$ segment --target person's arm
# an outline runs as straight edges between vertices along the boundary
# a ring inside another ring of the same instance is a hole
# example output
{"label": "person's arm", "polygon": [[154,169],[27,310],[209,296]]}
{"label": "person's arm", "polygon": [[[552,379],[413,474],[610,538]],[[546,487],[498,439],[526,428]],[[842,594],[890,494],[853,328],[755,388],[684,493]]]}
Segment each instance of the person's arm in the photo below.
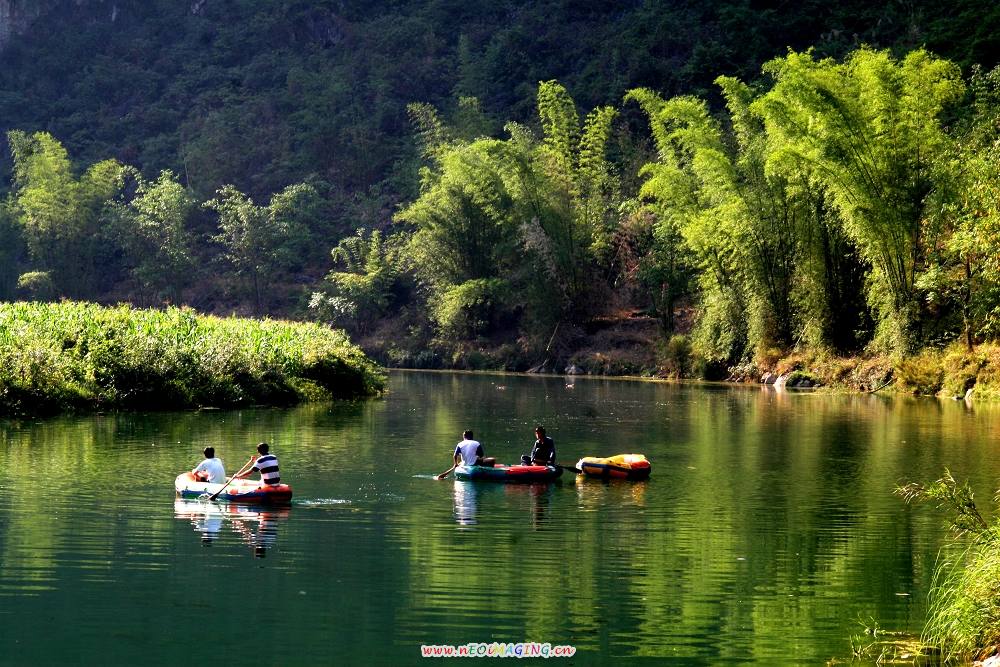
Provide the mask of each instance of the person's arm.
{"label": "person's arm", "polygon": [[457,450],[453,457],[453,465],[446,471],[434,477],[437,480],[442,480],[455,469],[458,465],[460,461],[460,456]]}
{"label": "person's arm", "polygon": [[249,461],[235,474],[233,476],[234,479],[240,479],[245,478],[253,472],[256,468],[254,464],[256,460],[257,456],[251,456]]}

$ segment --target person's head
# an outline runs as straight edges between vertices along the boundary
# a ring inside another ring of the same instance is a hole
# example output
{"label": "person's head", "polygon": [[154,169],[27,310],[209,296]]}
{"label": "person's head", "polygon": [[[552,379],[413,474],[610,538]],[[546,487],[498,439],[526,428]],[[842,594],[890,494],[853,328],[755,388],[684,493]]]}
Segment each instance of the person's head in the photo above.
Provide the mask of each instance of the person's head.
{"label": "person's head", "polygon": [[266,455],[269,451],[269,447],[267,443],[262,442],[257,445],[257,452],[262,455]]}
{"label": "person's head", "polygon": [[535,429],[535,433],[538,438],[543,438],[545,435],[545,429],[544,427],[540,425],[536,425]]}
{"label": "person's head", "polygon": [[467,440],[469,440],[473,439],[474,435],[472,430],[465,430],[463,433],[463,438]]}
{"label": "person's head", "polygon": [[215,454],[214,447],[208,446],[210,447],[206,447],[203,451],[205,457],[211,459],[211,458],[215,458]]}

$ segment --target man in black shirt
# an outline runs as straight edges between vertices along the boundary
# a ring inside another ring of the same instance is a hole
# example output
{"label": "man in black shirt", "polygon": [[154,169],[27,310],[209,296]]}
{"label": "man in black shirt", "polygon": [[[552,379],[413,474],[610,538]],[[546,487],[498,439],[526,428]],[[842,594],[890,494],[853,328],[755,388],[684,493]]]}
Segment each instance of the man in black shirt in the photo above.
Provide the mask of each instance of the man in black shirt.
{"label": "man in black shirt", "polygon": [[531,454],[522,456],[522,465],[555,465],[555,447],[553,439],[546,436],[544,427],[538,425],[535,429],[536,440],[533,447]]}

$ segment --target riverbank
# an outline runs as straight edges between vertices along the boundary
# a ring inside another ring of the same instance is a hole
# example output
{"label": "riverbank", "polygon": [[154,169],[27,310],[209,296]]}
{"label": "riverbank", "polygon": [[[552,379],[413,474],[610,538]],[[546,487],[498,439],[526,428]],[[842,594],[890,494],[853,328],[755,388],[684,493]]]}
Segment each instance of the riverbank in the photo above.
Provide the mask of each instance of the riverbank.
{"label": "riverbank", "polygon": [[439,340],[409,337],[404,323],[397,321],[385,321],[380,328],[357,337],[358,344],[372,357],[386,367],[441,370],[527,372],[620,376],[666,377],[672,367],[660,352],[664,345],[658,323],[654,318],[635,315],[595,321],[583,327],[561,324],[549,335],[536,339],[520,336],[514,331],[501,331],[491,336],[470,340]]}
{"label": "riverbank", "polygon": [[559,330],[548,342],[498,337],[461,341],[426,341],[407,347],[405,337],[393,329],[377,331],[359,339],[359,344],[374,358],[386,367],[478,371],[540,372],[608,376],[630,376],[652,378],[714,380],[862,393],[887,392],[954,398],[1000,398],[1000,345],[993,343],[978,345],[971,352],[958,342],[943,348],[928,348],[904,359],[881,353],[839,356],[820,350],[775,351],[750,362],[728,367],[699,358],[687,334],[663,335],[655,318],[631,316],[592,324],[588,329]]}
{"label": "riverbank", "polygon": [[871,355],[840,357],[816,351],[797,352],[732,369],[730,380],[740,382],[756,382],[794,387],[815,387],[838,391],[848,391],[868,393],[880,391],[958,399],[978,398],[1000,399],[1000,345],[992,343],[979,345],[970,351],[963,344],[955,343],[944,348],[927,348],[909,357],[898,358],[887,355]]}
{"label": "riverbank", "polygon": [[287,405],[314,399],[347,398],[377,394],[383,390],[385,380],[379,368],[342,332],[314,324],[198,315],[188,309],[144,310],[125,305],[110,308],[88,303],[66,302],[58,303],[0,303],[0,414],[14,415],[114,409],[147,410],[254,405]]}

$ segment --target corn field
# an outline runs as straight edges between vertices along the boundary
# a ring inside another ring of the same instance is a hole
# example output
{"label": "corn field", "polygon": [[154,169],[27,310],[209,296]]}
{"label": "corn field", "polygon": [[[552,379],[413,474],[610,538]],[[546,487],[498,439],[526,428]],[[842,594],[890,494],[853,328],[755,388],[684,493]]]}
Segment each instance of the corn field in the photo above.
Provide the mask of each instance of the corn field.
{"label": "corn field", "polygon": [[107,409],[179,409],[199,407],[228,407],[257,404],[288,405],[311,399],[345,398],[377,394],[384,388],[384,377],[378,367],[342,332],[316,324],[203,316],[188,309],[144,310],[125,305],[110,307],[75,302],[47,303],[0,303],[0,414],[36,414]]}

